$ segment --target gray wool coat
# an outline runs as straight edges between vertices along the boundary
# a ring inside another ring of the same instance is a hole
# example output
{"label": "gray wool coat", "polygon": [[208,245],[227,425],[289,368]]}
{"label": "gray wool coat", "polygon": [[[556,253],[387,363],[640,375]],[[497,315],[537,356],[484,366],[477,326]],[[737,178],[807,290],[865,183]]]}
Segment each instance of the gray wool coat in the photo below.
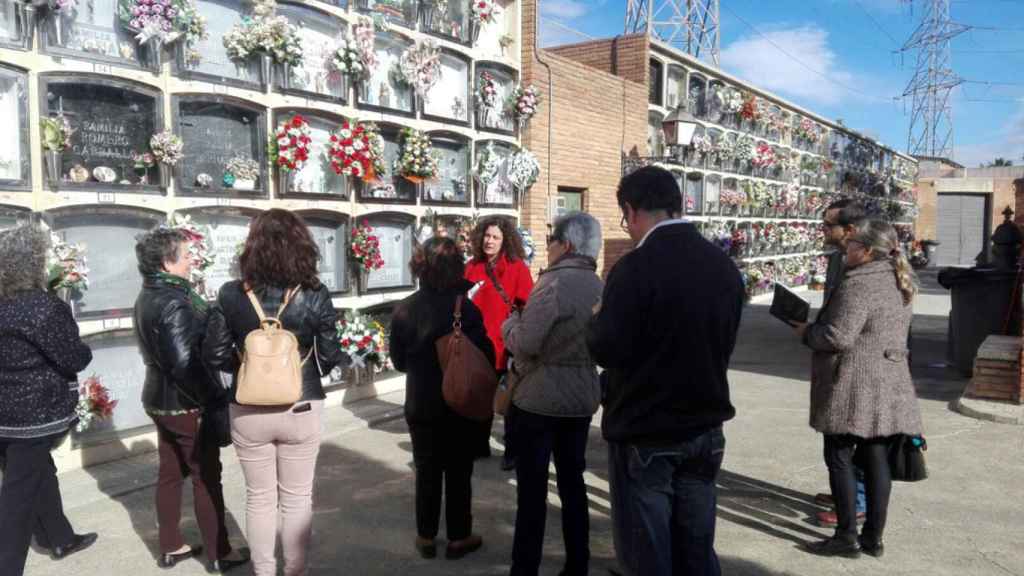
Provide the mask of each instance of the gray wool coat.
{"label": "gray wool coat", "polygon": [[908,366],[906,343],[913,307],[904,303],[897,286],[892,261],[884,260],[871,262],[846,271],[844,279],[834,294],[825,304],[817,321],[808,328],[803,341],[813,350],[810,402],[810,426],[825,434],[849,434],[865,439],[900,434],[923,434],[919,405]]}
{"label": "gray wool coat", "polygon": [[585,257],[567,256],[541,273],[522,312],[513,314],[503,323],[502,332],[506,348],[513,355],[514,369],[509,375],[513,380],[522,375],[513,394],[513,402],[518,409],[541,415],[563,417],[590,417],[596,412],[600,401],[600,386],[595,364],[591,358],[586,343],[585,329],[593,308],[601,297],[603,283],[597,275],[594,260]]}

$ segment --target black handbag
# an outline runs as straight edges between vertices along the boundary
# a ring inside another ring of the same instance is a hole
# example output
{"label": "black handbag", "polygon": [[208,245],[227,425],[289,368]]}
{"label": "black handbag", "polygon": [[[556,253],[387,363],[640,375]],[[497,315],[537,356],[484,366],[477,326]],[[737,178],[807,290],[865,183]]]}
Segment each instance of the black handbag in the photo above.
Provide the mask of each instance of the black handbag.
{"label": "black handbag", "polygon": [[928,477],[924,452],[927,450],[927,442],[923,436],[900,435],[894,436],[889,445],[888,456],[892,481],[915,482],[923,480]]}
{"label": "black handbag", "polygon": [[232,444],[229,410],[230,402],[220,402],[215,404],[211,404],[204,407],[201,415],[200,434],[205,444],[214,444],[220,447],[226,447]]}

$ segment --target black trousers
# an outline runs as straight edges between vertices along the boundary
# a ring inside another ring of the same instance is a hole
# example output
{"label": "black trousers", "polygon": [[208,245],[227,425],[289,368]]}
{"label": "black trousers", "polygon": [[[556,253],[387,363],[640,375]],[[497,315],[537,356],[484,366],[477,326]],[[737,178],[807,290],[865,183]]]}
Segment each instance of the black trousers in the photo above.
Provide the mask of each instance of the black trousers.
{"label": "black trousers", "polygon": [[586,466],[585,456],[591,417],[551,417],[518,410],[515,419],[517,492],[517,509],[512,558],[511,576],[537,576],[541,562],[546,521],[549,470],[550,460],[554,457],[558,492],[561,503],[562,532],[566,551],[566,562],[562,574],[569,576],[587,576],[589,566],[589,515],[587,494],[583,476]]}
{"label": "black trousers", "polygon": [[876,542],[882,541],[891,489],[891,475],[887,458],[888,446],[891,441],[888,437],[865,439],[849,435],[824,435],[824,458],[829,471],[830,484],[836,507],[837,521],[836,536],[851,541],[857,537],[856,510],[856,481],[854,469],[854,459],[864,472],[866,504],[866,521],[861,532],[864,539]]}
{"label": "black trousers", "polygon": [[48,548],[70,544],[74,536],[72,528],[64,514],[55,465],[50,453],[55,441],[63,435],[32,439],[12,439],[0,438],[0,465],[3,469],[3,483],[0,489],[0,567],[5,575],[22,576],[31,539],[34,534],[39,545]]}
{"label": "black trousers", "polygon": [[436,537],[439,529],[441,514],[442,490],[444,495],[447,536],[448,541],[460,540],[470,536],[472,529],[472,514],[471,510],[472,490],[471,482],[474,460],[475,442],[479,444],[478,436],[482,433],[482,427],[453,420],[454,416],[436,424],[428,426],[413,424],[409,425],[413,448],[415,471],[415,504],[417,531],[420,537],[430,539]]}

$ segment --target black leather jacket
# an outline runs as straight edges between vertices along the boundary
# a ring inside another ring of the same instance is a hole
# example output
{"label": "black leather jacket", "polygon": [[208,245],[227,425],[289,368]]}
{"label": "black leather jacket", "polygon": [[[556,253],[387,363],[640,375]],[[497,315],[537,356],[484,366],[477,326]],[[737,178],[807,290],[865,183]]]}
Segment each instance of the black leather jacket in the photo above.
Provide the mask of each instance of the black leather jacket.
{"label": "black leather jacket", "polygon": [[157,278],[147,278],[136,301],[134,311],[134,325],[147,373],[142,393],[142,403],[146,410],[172,411],[196,409],[212,401],[217,394],[217,389],[202,363],[200,343],[205,333],[206,315],[193,308],[186,289]]}
{"label": "black leather jacket", "polygon": [[[302,401],[325,399],[321,382],[321,375],[327,375],[336,365],[348,366],[348,356],[343,352],[336,336],[337,313],[333,306],[329,291],[324,285],[315,290],[303,288],[294,295],[280,318],[283,328],[293,333],[299,342],[300,355],[305,358],[309,355],[302,368],[303,382]],[[243,350],[245,337],[260,326],[258,316],[244,290],[240,281],[232,281],[221,287],[216,306],[211,308],[203,350],[203,357],[212,367],[235,373],[239,364],[238,351]],[[257,288],[256,293],[267,318],[275,317],[284,297],[285,289],[277,287]],[[318,353],[309,356],[315,338]]]}

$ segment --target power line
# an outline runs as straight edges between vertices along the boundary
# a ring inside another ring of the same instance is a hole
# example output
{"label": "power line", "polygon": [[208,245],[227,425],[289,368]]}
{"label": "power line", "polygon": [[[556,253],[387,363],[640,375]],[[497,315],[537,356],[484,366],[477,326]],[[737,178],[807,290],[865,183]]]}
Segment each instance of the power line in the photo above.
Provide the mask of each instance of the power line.
{"label": "power line", "polygon": [[953,50],[953,54],[1009,54],[1024,53],[1024,49],[993,50],[986,50]]}
{"label": "power line", "polygon": [[899,46],[901,43],[881,25],[881,24],[866,8],[861,2],[860,0],[854,0],[854,1],[873,23],[880,30],[892,41],[895,46]]}
{"label": "power line", "polygon": [[821,77],[830,82],[851,92],[859,94],[868,98],[886,102],[899,99],[896,96],[890,99],[867,93],[849,86],[808,65],[793,55],[755,27],[742,17],[726,5],[721,6],[747,27],[778,50],[780,52],[807,70]]}
{"label": "power line", "polygon": [[1016,82],[985,81],[979,80],[967,80],[963,80],[964,83],[979,84],[993,86],[1024,86],[1024,83]]}

